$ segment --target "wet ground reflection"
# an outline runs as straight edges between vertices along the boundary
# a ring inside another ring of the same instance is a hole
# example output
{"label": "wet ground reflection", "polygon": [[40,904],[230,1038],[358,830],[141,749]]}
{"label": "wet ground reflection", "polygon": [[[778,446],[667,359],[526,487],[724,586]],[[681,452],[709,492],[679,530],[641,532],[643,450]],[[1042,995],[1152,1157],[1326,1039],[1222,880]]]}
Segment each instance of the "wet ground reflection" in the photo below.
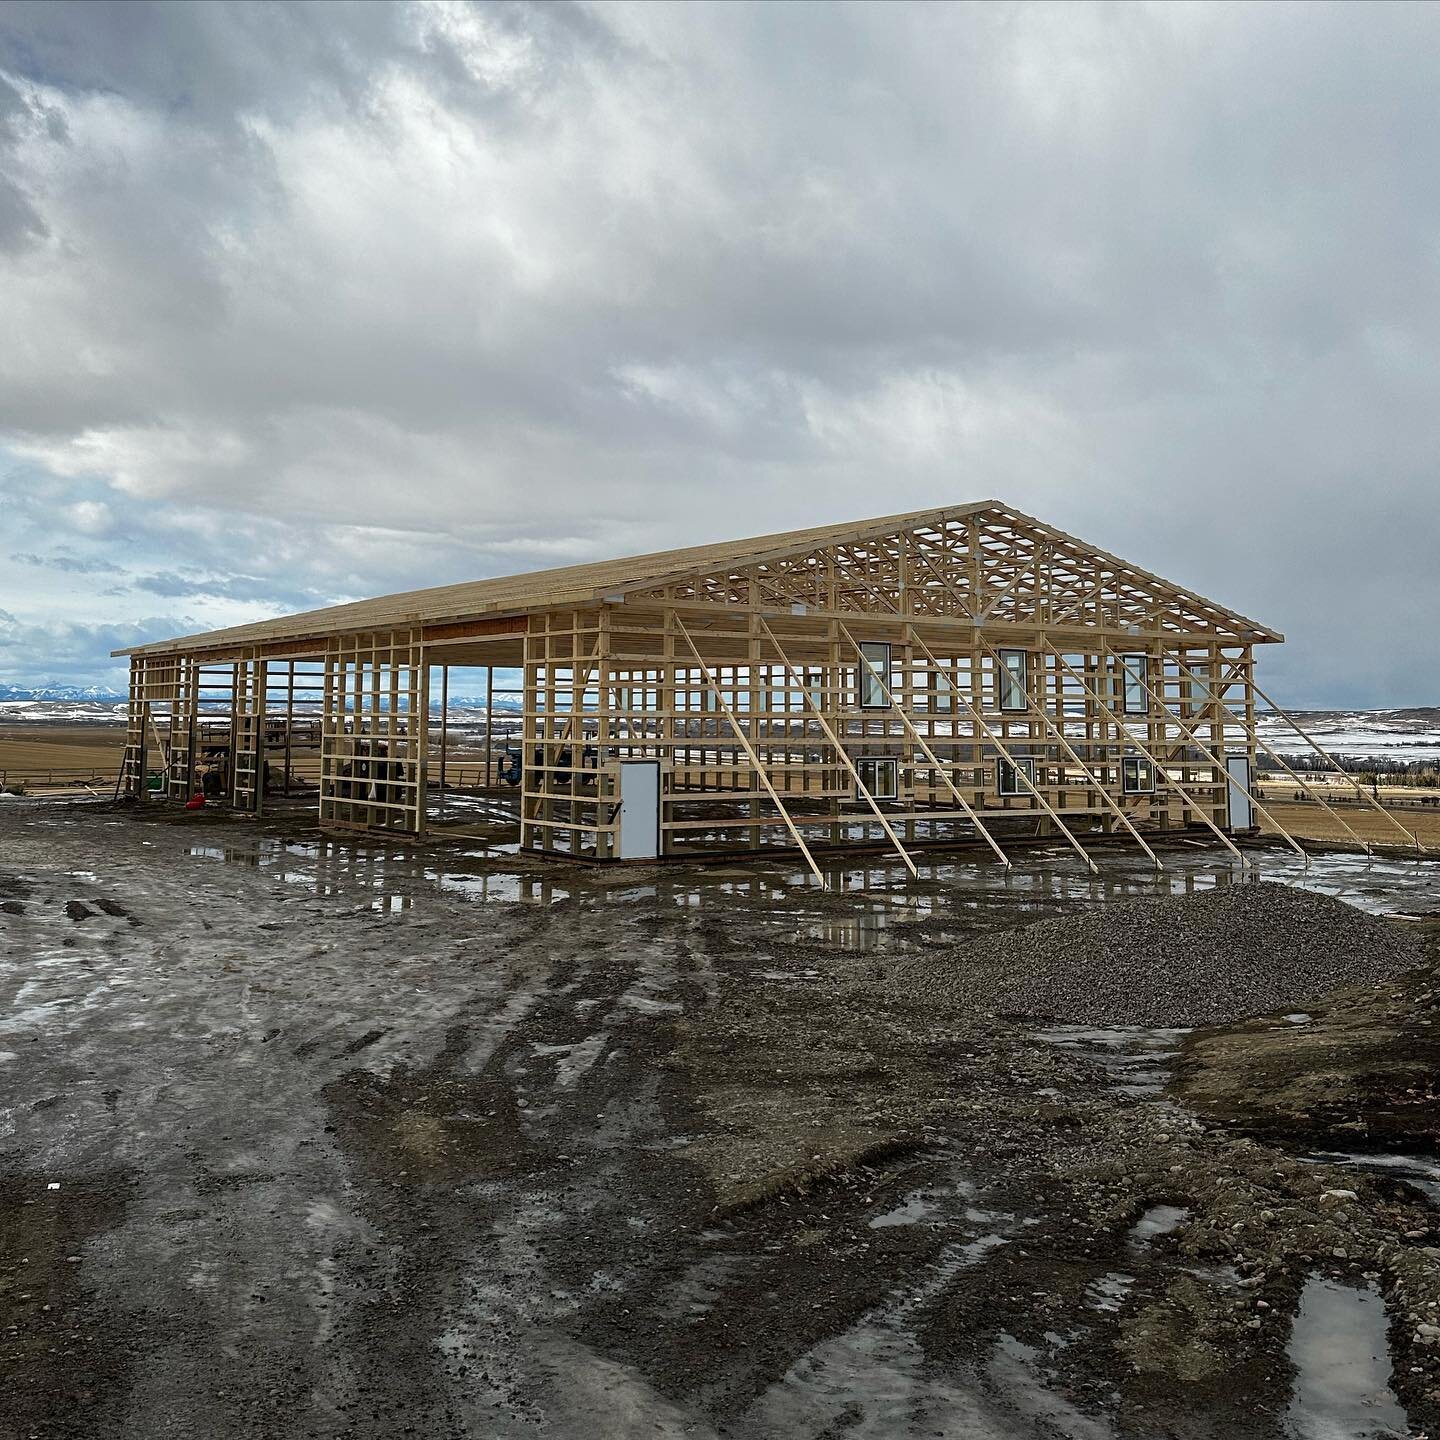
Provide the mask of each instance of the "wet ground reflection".
{"label": "wet ground reflection", "polygon": [[[1188,846],[1161,853],[1166,869],[1158,873],[1140,856],[1109,852],[1097,876],[1066,851],[1048,850],[1018,853],[1010,870],[983,859],[936,859],[912,878],[897,858],[852,861],[827,868],[828,890],[821,891],[806,872],[782,861],[645,868],[583,866],[500,853],[490,846],[440,849],[346,838],[258,836],[188,847],[192,857],[254,867],[321,897],[374,891],[373,909],[386,913],[408,910],[427,895],[442,891],[479,902],[546,906],[571,899],[602,905],[654,905],[700,911],[738,901],[750,922],[779,937],[851,952],[906,947],[915,921],[955,921],[954,937],[926,927],[926,940],[958,938],[964,932],[1024,923],[1078,907],[1126,897],[1190,893],[1220,885],[1247,883],[1220,853]],[[1332,895],[1379,914],[1410,915],[1430,908],[1440,876],[1440,861],[1376,859],[1349,853],[1313,855],[1308,866],[1287,851],[1259,851],[1263,877]]]}
{"label": "wet ground reflection", "polygon": [[1386,1315],[1383,1300],[1374,1290],[1355,1288],[1330,1279],[1311,1277],[1306,1283],[1287,1352],[1297,1374],[1292,1401],[1286,1416],[1286,1431],[1297,1440],[1360,1440],[1364,1437],[1403,1437],[1409,1433],[1406,1417],[1390,1386],[1391,1366],[1386,1335]]}

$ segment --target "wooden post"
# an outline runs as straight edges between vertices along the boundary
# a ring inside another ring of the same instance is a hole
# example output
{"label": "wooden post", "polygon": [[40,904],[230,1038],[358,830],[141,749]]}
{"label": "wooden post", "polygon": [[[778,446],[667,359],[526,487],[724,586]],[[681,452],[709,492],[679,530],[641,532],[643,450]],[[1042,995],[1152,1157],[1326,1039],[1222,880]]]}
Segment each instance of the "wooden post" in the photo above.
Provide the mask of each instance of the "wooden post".
{"label": "wooden post", "polygon": [[[965,702],[970,708],[973,721],[995,747],[1006,762],[1010,764],[1015,777],[1026,785],[1045,813],[1055,824],[1092,873],[1098,873],[1098,868],[1075,836],[1046,799],[1037,785],[1028,778],[1001,739],[985,721],[980,711],[966,697]],[[938,667],[939,662],[911,626],[908,628],[918,646],[933,666]],[[844,632],[854,646],[854,642],[846,629]],[[974,632],[978,641],[979,626]]]}
{"label": "wooden post", "polygon": [[485,765],[485,786],[487,790],[492,787],[493,758],[493,714],[494,710],[493,691],[494,668],[493,664],[486,667],[487,680],[486,685]]}
{"label": "wooden post", "polygon": [[[894,709],[922,752],[945,780],[958,804],[967,817],[1007,869],[1011,867],[1011,863],[973,809],[968,803],[943,768],[934,753],[915,728],[903,710],[895,706],[893,695],[884,679],[876,675],[877,682],[881,687],[889,705]],[[835,621],[836,627],[855,651],[860,665],[866,664],[863,653],[843,622]],[[916,643],[923,646],[916,636]]]}
{"label": "wooden post", "polygon": [[414,774],[415,833],[422,838],[428,831],[429,694],[430,690],[430,668],[428,654],[419,629],[411,631],[407,653],[409,696],[411,719],[410,752],[413,758]]}
{"label": "wooden post", "polygon": [[760,626],[774,648],[791,683],[799,687],[806,705],[814,710],[823,732],[853,780],[857,789],[875,814],[912,876],[918,876],[918,871],[912,859],[877,802],[860,777],[856,767],[825,717],[822,708],[816,706],[802,676],[796,672],[770,627],[762,617],[757,616]]}
{"label": "wooden post", "polygon": [[[1124,656],[1111,650],[1106,652],[1119,663],[1127,678],[1136,679],[1147,696],[1147,711],[1156,705],[1166,717],[1167,725],[1174,724],[1185,738],[1201,751],[1216,769],[1226,785],[1235,785],[1230,779],[1224,762],[1212,749],[1201,742],[1193,730],[1171,712],[1155,694],[1143,674],[1138,674],[1127,664]],[[1309,864],[1308,855],[1261,804],[1249,787],[1236,785],[1235,788],[1242,789],[1256,809],[1270,822],[1285,841]]]}
{"label": "wooden post", "polygon": [[[447,778],[448,716],[448,663],[440,664],[442,683],[440,731],[439,796],[439,807],[440,819],[444,817]],[[427,710],[428,708],[428,685],[427,687]]]}
{"label": "wooden post", "polygon": [[821,888],[828,888],[809,848],[765,771],[750,741],[742,732],[712,673],[679,616],[672,609],[669,613],[694,656],[705,682],[715,696],[717,703],[729,722],[752,767],[758,775]]}
{"label": "wooden post", "polygon": [[[1084,763],[1065,737],[1062,730],[1053,723],[1042,705],[1037,705],[1027,688],[1025,695],[1027,706],[1038,714],[1042,724],[1095,788],[1097,794],[1114,813],[1159,870],[1163,870],[1164,866],[1121,808],[1116,804],[1106,788]],[[999,666],[1000,662],[999,655],[983,637],[977,626],[976,637]],[[1044,672],[1042,667],[1042,684]]]}
{"label": "wooden post", "polygon": [[[1309,795],[1356,840],[1367,853],[1373,853],[1373,847],[1359,835],[1340,814],[1332,809],[1319,791],[1314,789],[1292,769],[1280,754],[1260,738],[1254,726],[1238,717],[1232,709],[1217,698],[1213,701],[1218,708],[1242,726],[1258,748],[1277,761],[1286,774]],[[1193,684],[1196,678],[1176,651],[1172,656],[1181,674]]]}
{"label": "wooden post", "polygon": [[290,794],[292,755],[292,735],[294,715],[295,663],[292,658],[288,664],[284,763],[284,794],[288,798]]}
{"label": "wooden post", "polygon": [[[1167,786],[1174,788],[1200,817],[1226,848],[1234,854],[1243,869],[1246,865],[1258,870],[1258,865],[1243,854],[1183,786],[1165,772]],[[1041,644],[1059,659],[1060,663],[1071,676],[1080,680],[1095,701],[1099,711],[1119,736],[1126,732],[1112,709],[1089,684],[1083,677],[1078,676],[1059,651],[1046,639]],[[1131,740],[1133,744],[1151,763],[1158,783],[1162,770],[1161,762],[1140,742]]]}

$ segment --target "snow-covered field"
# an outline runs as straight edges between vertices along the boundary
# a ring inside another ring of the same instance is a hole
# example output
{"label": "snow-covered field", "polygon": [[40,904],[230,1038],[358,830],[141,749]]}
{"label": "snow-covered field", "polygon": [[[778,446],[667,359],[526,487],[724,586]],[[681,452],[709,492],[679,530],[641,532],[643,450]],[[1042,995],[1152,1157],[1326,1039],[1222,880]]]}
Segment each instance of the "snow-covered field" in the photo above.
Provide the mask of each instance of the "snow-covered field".
{"label": "snow-covered field", "polygon": [[[1327,751],[1336,757],[1440,762],[1440,706],[1401,709],[1293,712],[1293,719]],[[1258,726],[1260,736],[1283,755],[1312,753],[1306,742],[1278,717],[1261,716]]]}
{"label": "snow-covered field", "polygon": [[77,724],[123,724],[125,719],[125,702],[74,700],[11,700],[0,700],[0,724],[66,723]]}
{"label": "snow-covered field", "polygon": [[[1345,758],[1377,758],[1408,762],[1433,761],[1440,765],[1440,706],[1397,709],[1292,712],[1298,723],[1330,753]],[[59,724],[124,724],[125,704],[111,700],[67,698],[63,699],[0,699],[0,725]],[[1258,730],[1265,741],[1286,756],[1309,753],[1309,746],[1287,725],[1275,716],[1261,716]],[[449,722],[452,729],[478,732],[484,729],[485,706],[468,701],[450,705]],[[501,735],[513,729],[518,716],[497,704],[494,730]]]}

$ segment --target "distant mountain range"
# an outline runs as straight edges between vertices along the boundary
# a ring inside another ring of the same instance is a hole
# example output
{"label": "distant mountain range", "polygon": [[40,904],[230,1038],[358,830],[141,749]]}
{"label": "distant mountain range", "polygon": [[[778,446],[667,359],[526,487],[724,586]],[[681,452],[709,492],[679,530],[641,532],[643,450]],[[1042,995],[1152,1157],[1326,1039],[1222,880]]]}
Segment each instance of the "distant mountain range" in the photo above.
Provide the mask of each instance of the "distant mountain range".
{"label": "distant mountain range", "polygon": [[0,701],[44,701],[63,702],[124,703],[127,698],[126,694],[101,687],[89,686],[81,687],[65,685],[43,686],[29,688],[0,684]]}

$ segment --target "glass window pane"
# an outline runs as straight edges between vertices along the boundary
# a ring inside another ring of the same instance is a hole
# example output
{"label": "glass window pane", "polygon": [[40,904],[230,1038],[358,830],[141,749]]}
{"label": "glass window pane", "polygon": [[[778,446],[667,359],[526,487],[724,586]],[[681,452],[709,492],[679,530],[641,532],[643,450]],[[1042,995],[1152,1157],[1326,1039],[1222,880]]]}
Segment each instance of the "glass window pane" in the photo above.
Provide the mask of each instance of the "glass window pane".
{"label": "glass window pane", "polygon": [[815,711],[824,711],[824,676],[822,671],[814,670],[808,670],[805,675],[806,685],[810,705]]}
{"label": "glass window pane", "polygon": [[1003,711],[1026,711],[1027,667],[1026,652],[1019,650],[1005,650],[1000,652],[1001,658],[999,708]]}
{"label": "glass window pane", "polygon": [[1130,794],[1153,793],[1155,787],[1153,766],[1147,758],[1140,756],[1130,756],[1122,758],[1122,790]]}
{"label": "glass window pane", "polygon": [[1025,781],[1034,782],[1034,759],[1017,758],[1017,764],[1013,766],[1003,758],[997,760],[997,792],[1003,796],[1031,795],[1032,791]]}
{"label": "glass window pane", "polygon": [[1144,655],[1127,655],[1122,657],[1123,667],[1123,691],[1125,712],[1129,714],[1146,714],[1149,708],[1147,689],[1148,679],[1148,657]]}
{"label": "glass window pane", "polygon": [[891,686],[890,667],[890,656],[891,648],[888,643],[866,642],[860,645],[862,662],[859,668],[859,703],[862,708],[886,708],[889,702],[886,697],[886,689]]}
{"label": "glass window pane", "polygon": [[1211,699],[1208,664],[1202,662],[1188,666],[1190,673],[1188,689],[1192,708],[1201,709],[1208,705]]}
{"label": "glass window pane", "polygon": [[897,798],[898,788],[898,762],[892,758],[869,757],[857,760],[856,769],[861,783],[875,800],[893,800]]}

